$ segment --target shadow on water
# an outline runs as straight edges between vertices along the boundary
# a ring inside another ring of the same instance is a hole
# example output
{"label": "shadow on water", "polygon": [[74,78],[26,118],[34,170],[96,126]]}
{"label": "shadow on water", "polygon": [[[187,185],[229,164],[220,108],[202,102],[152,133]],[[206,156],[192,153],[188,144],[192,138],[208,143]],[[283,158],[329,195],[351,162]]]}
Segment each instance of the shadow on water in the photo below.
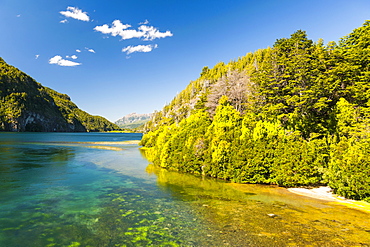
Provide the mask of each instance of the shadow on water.
{"label": "shadow on water", "polygon": [[4,192],[12,192],[11,188],[16,188],[20,186],[28,188],[31,185],[40,181],[50,178],[56,173],[57,176],[64,172],[64,168],[68,161],[73,158],[74,154],[73,150],[68,148],[42,147],[43,146],[30,147],[21,145],[11,146],[6,146],[0,145],[0,151],[1,155],[0,164],[0,182],[1,180],[0,189]]}

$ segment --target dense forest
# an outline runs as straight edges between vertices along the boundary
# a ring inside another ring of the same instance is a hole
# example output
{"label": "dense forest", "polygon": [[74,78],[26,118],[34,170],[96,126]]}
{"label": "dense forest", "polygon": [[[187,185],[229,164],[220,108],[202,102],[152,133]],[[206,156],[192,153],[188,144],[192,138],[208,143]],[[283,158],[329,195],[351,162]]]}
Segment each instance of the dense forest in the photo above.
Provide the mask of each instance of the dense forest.
{"label": "dense forest", "polygon": [[269,48],[258,50],[228,63],[219,63],[212,68],[204,67],[199,78],[191,83],[160,111],[155,113],[145,127],[145,134],[141,143],[148,159],[156,165],[172,170],[204,175],[240,183],[251,183],[274,184],[287,187],[329,185],[337,194],[350,198],[370,201],[370,50],[370,21],[366,21],[363,25],[338,41],[326,44],[321,40],[315,42],[307,38],[306,32],[299,30],[292,34],[290,38],[279,39]]}
{"label": "dense forest", "polygon": [[99,116],[93,116],[78,108],[71,100],[68,95],[59,93],[49,88],[43,86],[32,78],[18,69],[9,65],[0,57],[0,131],[63,131],[78,132],[120,130],[118,126]]}

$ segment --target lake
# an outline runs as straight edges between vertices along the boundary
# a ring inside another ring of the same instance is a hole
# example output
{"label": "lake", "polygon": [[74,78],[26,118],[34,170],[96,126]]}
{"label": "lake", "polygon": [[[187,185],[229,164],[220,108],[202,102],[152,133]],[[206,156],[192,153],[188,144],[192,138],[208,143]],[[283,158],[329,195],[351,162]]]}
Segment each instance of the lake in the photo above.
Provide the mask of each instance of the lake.
{"label": "lake", "polygon": [[141,140],[141,134],[115,133],[0,133],[0,246],[10,247],[15,246],[145,246],[370,246],[370,214],[335,203],[297,195],[277,186],[257,185],[238,185],[214,179],[167,171],[150,165],[140,151],[138,145],[130,141]]}

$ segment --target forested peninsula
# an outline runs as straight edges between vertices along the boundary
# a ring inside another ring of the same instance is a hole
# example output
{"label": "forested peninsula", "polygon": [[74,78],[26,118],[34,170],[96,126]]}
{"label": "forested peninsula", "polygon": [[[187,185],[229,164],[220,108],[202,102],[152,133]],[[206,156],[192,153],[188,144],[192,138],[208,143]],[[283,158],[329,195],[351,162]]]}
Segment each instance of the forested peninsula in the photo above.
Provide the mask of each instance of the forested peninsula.
{"label": "forested peninsula", "polygon": [[156,165],[172,170],[214,177],[240,183],[274,184],[287,187],[329,185],[338,194],[347,198],[370,201],[370,38],[370,21],[366,21],[363,25],[338,41],[326,44],[321,40],[315,42],[307,38],[306,32],[299,30],[292,34],[290,38],[278,39],[271,47],[255,51],[228,63],[219,63],[212,68],[204,67],[199,78],[191,83],[160,111],[155,113],[145,127],[146,132],[141,143],[148,159]]}
{"label": "forested peninsula", "polygon": [[115,130],[121,130],[118,126],[110,122],[106,119],[100,116],[93,116],[80,109],[73,103],[68,95],[59,93],[49,88],[43,86],[25,73],[14,67],[8,64],[0,57],[0,131],[14,131],[49,132],[53,131],[66,132],[106,131]]}

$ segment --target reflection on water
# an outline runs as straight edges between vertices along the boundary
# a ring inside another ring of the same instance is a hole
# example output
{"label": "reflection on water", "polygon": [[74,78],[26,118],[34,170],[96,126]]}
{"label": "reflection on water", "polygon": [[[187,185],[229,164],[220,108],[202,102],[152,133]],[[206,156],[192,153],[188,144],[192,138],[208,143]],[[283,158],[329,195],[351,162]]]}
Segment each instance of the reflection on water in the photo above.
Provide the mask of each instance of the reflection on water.
{"label": "reflection on water", "polygon": [[362,246],[370,246],[370,229],[369,214],[330,203],[292,194],[286,190],[272,186],[242,185],[227,183],[218,180],[166,171],[147,164],[135,143],[125,141],[141,139],[141,134],[98,133],[0,133],[0,246]]}
{"label": "reflection on water", "polygon": [[157,174],[159,184],[163,190],[167,191],[180,200],[189,202],[207,222],[212,227],[213,235],[216,235],[215,241],[234,246],[370,246],[370,218],[368,213],[336,205],[332,203],[292,194],[285,189],[274,186],[258,185],[244,185],[228,183],[213,179],[172,172],[149,165],[146,171]]}

